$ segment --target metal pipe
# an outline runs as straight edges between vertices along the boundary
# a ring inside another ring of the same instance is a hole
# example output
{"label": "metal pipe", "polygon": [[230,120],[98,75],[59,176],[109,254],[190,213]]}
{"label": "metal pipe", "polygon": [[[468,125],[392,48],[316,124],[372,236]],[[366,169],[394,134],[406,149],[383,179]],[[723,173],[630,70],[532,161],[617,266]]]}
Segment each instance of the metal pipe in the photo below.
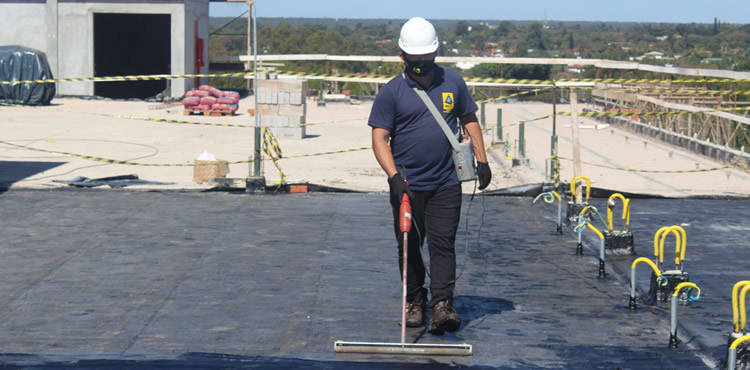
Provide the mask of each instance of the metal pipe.
{"label": "metal pipe", "polygon": [[470,356],[472,355],[472,345],[466,344],[425,344],[413,343],[405,344],[383,343],[357,342],[336,341],[334,344],[334,352],[341,353],[366,353],[389,354],[426,355]]}
{"label": "metal pipe", "polygon": [[559,171],[557,153],[557,148],[556,123],[556,86],[553,82],[552,98],[553,104],[553,124],[551,140],[551,156],[552,160],[551,165],[552,169],[551,173],[556,187],[559,182]]}
{"label": "metal pipe", "polygon": [[689,282],[684,282],[677,285],[672,296],[671,309],[671,315],[670,340],[669,344],[671,348],[676,348],[678,344],[676,330],[677,332],[677,308],[678,296],[680,292],[683,288],[693,288],[698,289],[700,295],[700,290],[696,284]]}
{"label": "metal pipe", "polygon": [[619,193],[614,193],[609,197],[607,210],[608,228],[610,232],[614,232],[613,217],[613,213],[612,208],[615,206],[609,207],[610,200],[614,206],[614,200],[616,198],[621,200],[623,204],[623,210],[622,219],[626,221],[622,230],[627,232],[630,218],[629,205],[629,200]]}
{"label": "metal pipe", "polygon": [[502,109],[498,107],[497,114],[496,137],[499,143],[503,141],[502,128]]}
{"label": "metal pipe", "polygon": [[[600,251],[599,278],[607,277],[604,269],[605,265],[604,259],[605,253],[605,239],[603,234],[595,227],[590,223],[588,223],[588,227],[597,234],[600,238]],[[582,211],[580,217],[584,217]]]}
{"label": "metal pipe", "polygon": [[663,232],[669,228],[665,226],[657,230],[657,231],[654,236],[654,254],[657,259],[658,265],[660,270],[663,263],[663,253],[659,253],[659,237]]}
{"label": "metal pipe", "polygon": [[740,344],[745,342],[750,341],[750,335],[745,335],[733,341],[729,347],[729,351],[727,365],[728,370],[736,370],[736,361],[737,348]]}
{"label": "metal pipe", "polygon": [[736,283],[733,288],[732,293],[733,322],[734,332],[739,334],[740,328],[738,317],[738,291],[740,287],[746,286],[750,286],[750,280],[744,280]]}
{"label": "metal pipe", "polygon": [[585,198],[587,202],[588,201],[590,197],[591,185],[591,181],[589,177],[585,176],[576,176],[571,179],[570,188],[571,193],[573,197],[576,197],[576,192],[577,184],[578,180],[583,180],[587,183],[586,196]]}
{"label": "metal pipe", "polygon": [[253,62],[254,82],[253,80],[254,96],[255,122],[254,135],[254,176],[257,177],[261,176],[261,130],[259,118],[258,101],[258,78],[257,65],[258,61],[257,54],[257,23],[256,19],[257,7],[254,1],[248,1],[248,4],[252,11],[253,27]]}
{"label": "metal pipe", "polygon": [[632,264],[631,269],[631,291],[629,305],[630,309],[636,309],[636,267],[639,263],[644,262],[648,264],[653,270],[657,278],[657,279],[662,276],[661,272],[658,270],[657,266],[654,262],[649,259],[644,257],[640,257],[635,260]]}
{"label": "metal pipe", "polygon": [[746,311],[745,300],[747,293],[750,289],[750,285],[746,285],[742,290],[740,293],[740,315],[741,319],[740,328],[743,333],[746,332]]}
{"label": "metal pipe", "polygon": [[657,231],[654,237],[654,254],[658,258],[660,270],[663,263],[664,251],[664,242],[666,237],[670,232],[675,235],[676,241],[676,256],[675,260],[677,269],[678,266],[682,272],[684,266],[683,262],[685,257],[686,243],[686,234],[683,228],[674,224],[673,226],[663,227]]}
{"label": "metal pipe", "polygon": [[[556,85],[553,85],[552,95],[553,107],[553,117],[552,115],[553,121],[552,136],[555,137],[556,135],[556,111],[557,113],[556,106],[556,95],[557,89]],[[554,156],[557,153],[553,153]]]}
{"label": "metal pipe", "polygon": [[560,197],[557,193],[553,191],[552,193],[556,195],[558,198],[558,215],[557,228],[556,230],[558,234],[562,235],[563,231],[562,230],[562,201]]}
{"label": "metal pipe", "polygon": [[686,243],[686,234],[683,228],[676,225],[665,228],[658,229],[662,232],[659,248],[663,261],[664,247],[664,243],[666,236],[670,233],[674,234],[676,239],[676,247],[675,268],[679,268],[681,272],[683,269],[683,262],[685,257]]}
{"label": "metal pipe", "polygon": [[600,258],[599,273],[599,277],[602,278],[606,277],[605,266],[604,256],[605,254],[605,239],[602,238],[600,242]]}
{"label": "metal pipe", "polygon": [[519,154],[518,157],[521,158],[526,158],[525,151],[525,122],[521,121],[519,125],[518,138],[518,150]]}
{"label": "metal pipe", "polygon": [[551,179],[554,185],[557,190],[560,180],[559,165],[558,166],[559,160],[557,154],[558,138],[554,134],[551,138],[551,154],[550,171]]}
{"label": "metal pipe", "polygon": [[673,348],[677,348],[678,342],[676,337],[677,323],[677,302],[678,300],[677,295],[673,295],[671,303],[671,312],[670,331],[670,335],[669,346]]}
{"label": "metal pipe", "polygon": [[480,125],[481,123],[481,128],[484,129],[486,128],[486,117],[485,110],[486,102],[482,102],[481,105],[481,118]]}

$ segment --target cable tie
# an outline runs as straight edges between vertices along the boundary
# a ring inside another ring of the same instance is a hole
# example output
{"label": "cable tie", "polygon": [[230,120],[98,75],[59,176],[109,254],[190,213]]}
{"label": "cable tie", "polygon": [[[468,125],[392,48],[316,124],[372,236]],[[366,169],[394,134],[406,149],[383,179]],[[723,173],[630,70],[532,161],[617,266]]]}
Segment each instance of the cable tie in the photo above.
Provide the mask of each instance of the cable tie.
{"label": "cable tie", "polygon": [[661,286],[663,287],[668,285],[668,279],[666,276],[662,275],[657,278],[657,283]]}
{"label": "cable tie", "polygon": [[697,289],[696,292],[697,292],[695,296],[690,296],[690,291],[694,289],[692,288],[688,288],[688,301],[694,302],[695,301],[699,301],[700,299],[700,289]]}

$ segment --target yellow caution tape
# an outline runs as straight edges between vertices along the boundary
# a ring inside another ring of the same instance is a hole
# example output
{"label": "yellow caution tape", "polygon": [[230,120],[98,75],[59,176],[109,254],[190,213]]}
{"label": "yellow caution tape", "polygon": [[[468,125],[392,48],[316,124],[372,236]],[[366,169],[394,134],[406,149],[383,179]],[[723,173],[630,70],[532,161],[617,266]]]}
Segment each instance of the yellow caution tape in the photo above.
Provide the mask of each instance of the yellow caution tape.
{"label": "yellow caution tape", "polygon": [[[91,156],[59,151],[55,151],[25,146],[4,141],[0,141],[0,144],[21,148],[29,150],[54,154],[61,155],[105,163],[127,165],[153,167],[190,167],[208,165],[212,164],[197,164],[193,163],[175,164],[166,164],[144,163],[135,162],[111,159],[100,157]],[[252,162],[252,160],[246,160],[244,161],[239,161],[227,162],[227,164],[239,164]]]}
{"label": "yellow caution tape", "polygon": [[279,190],[282,184],[286,183],[287,179],[284,173],[280,167],[278,162],[282,157],[282,152],[280,147],[275,137],[272,133],[268,128],[264,128],[262,135],[263,139],[262,148],[263,152],[265,152],[272,161],[279,172],[280,176],[280,181],[276,184],[278,185],[275,191]]}
{"label": "yellow caution tape", "polygon": [[[547,80],[517,79],[495,78],[485,78],[475,77],[464,79],[469,82],[538,85],[551,85],[556,86],[561,83],[574,82],[606,83],[619,84],[629,83],[633,84],[664,83],[680,84],[703,83],[727,83],[750,82],[750,79],[711,78],[697,79],[675,79],[671,80],[655,79],[573,79]],[[254,70],[242,72],[210,74],[188,74],[172,75],[166,74],[93,77],[27,80],[0,81],[1,85],[9,85],[35,83],[81,82],[129,81],[175,79],[182,79],[212,77],[243,78],[254,74]],[[331,74],[300,72],[281,72],[272,73],[275,75],[292,76],[315,79],[338,78],[363,79],[374,79],[387,81],[397,76],[386,76],[363,74]]]}
{"label": "yellow caution tape", "polygon": [[[165,164],[143,163],[119,160],[73,153],[35,148],[23,145],[16,144],[0,140],[0,144],[6,145],[29,150],[78,158],[88,160],[106,163],[136,166],[163,167],[190,167],[207,165],[211,164],[196,164],[192,163],[174,164]],[[268,142],[263,144],[266,146],[263,151],[270,155],[266,150],[276,150],[278,147],[278,154],[273,154],[278,160],[318,156],[328,155],[367,150],[373,149],[371,146],[323,152],[288,156],[281,157],[281,150],[275,138],[271,140],[270,137]],[[245,164],[254,162],[254,160],[243,160],[239,161],[228,161],[227,164]],[[46,139],[44,141],[53,142],[53,140]]]}
{"label": "yellow caution tape", "polygon": [[163,123],[171,123],[178,124],[195,125],[210,126],[223,127],[246,128],[254,128],[254,126],[248,125],[232,124],[222,123],[218,123],[198,122],[177,120],[157,118],[137,116],[121,115],[114,115],[103,113],[74,112],[73,112],[71,113],[82,113],[103,116],[107,117],[128,119],[148,121]]}
{"label": "yellow caution tape", "polygon": [[129,81],[152,80],[175,79],[200,78],[205,77],[224,77],[237,78],[249,76],[253,76],[254,72],[237,72],[233,73],[203,74],[194,74],[172,75],[167,74],[147,75],[136,75],[118,76],[96,77],[68,78],[53,79],[23,80],[0,81],[0,85],[11,85],[20,84],[41,83],[84,82]]}
{"label": "yellow caution tape", "polygon": [[533,89],[499,97],[482,100],[477,101],[475,102],[479,104],[483,103],[492,102],[499,100],[515,97],[529,94],[533,93],[540,92],[552,89],[552,87],[547,87],[543,88]]}

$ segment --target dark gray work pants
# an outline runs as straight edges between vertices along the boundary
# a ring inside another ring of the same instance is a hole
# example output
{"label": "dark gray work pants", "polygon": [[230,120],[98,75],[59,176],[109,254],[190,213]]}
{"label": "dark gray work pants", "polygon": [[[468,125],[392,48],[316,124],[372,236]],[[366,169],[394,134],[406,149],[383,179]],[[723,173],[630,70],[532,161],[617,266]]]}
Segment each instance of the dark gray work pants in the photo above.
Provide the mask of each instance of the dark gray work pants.
{"label": "dark gray work pants", "polygon": [[[426,236],[428,250],[430,258],[430,291],[431,295],[430,308],[441,301],[448,300],[452,305],[456,271],[455,240],[460,217],[462,199],[461,186],[457,185],[439,189],[435,191],[412,191],[413,197],[410,199],[414,221],[408,236],[407,299],[409,303],[418,295],[427,293],[424,289],[425,279],[425,268],[422,257],[420,247]],[[399,271],[403,277],[403,236],[400,230],[399,217],[400,204],[392,204],[394,220],[394,228],[398,243]]]}

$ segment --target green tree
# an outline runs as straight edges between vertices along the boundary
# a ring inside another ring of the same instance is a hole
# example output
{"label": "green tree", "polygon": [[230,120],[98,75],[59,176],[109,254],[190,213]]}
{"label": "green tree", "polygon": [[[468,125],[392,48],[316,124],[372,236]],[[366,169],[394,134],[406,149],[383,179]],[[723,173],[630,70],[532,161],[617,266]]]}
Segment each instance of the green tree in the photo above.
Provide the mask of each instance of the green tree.
{"label": "green tree", "polygon": [[463,36],[468,34],[470,32],[468,31],[469,25],[467,21],[461,20],[456,23],[455,28],[455,35],[458,37]]}
{"label": "green tree", "polygon": [[527,34],[525,40],[525,44],[530,48],[538,50],[546,50],[545,41],[544,43],[543,27],[541,23],[537,22],[532,22],[528,27]]}

